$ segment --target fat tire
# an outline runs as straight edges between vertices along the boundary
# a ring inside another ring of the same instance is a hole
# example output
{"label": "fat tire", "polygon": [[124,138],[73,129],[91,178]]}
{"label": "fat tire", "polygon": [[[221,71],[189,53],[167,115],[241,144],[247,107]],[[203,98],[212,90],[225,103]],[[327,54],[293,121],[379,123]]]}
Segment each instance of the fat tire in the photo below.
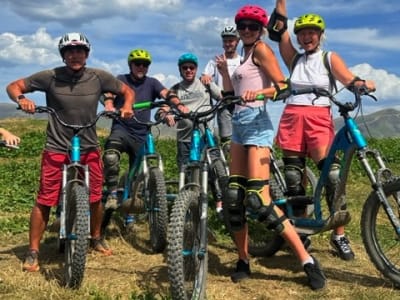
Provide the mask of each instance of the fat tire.
{"label": "fat tire", "polygon": [[[275,255],[278,251],[282,249],[285,244],[284,238],[277,233],[271,230],[269,230],[264,226],[259,225],[257,220],[249,219],[248,223],[249,231],[249,245],[248,250],[251,255],[257,257],[270,257]],[[272,175],[269,182],[270,186],[270,194],[272,200],[280,199],[285,197],[282,190],[277,181]],[[312,191],[314,192],[317,185],[317,179],[316,177],[310,168],[306,166],[306,171],[308,183],[311,187]],[[283,161],[278,159],[277,164],[279,168],[283,168]],[[312,214],[313,210],[313,206],[310,206],[307,211],[308,215]]]}
{"label": "fat tire", "polygon": [[[383,276],[391,281],[396,287],[400,287],[400,262],[399,258],[400,248],[400,243],[399,238],[392,225],[375,191],[369,195],[369,196],[363,207],[361,219],[361,233],[364,245],[370,259]],[[383,185],[383,190],[392,208],[398,216],[399,206],[398,198],[400,194],[400,178],[396,178]]]}
{"label": "fat tire", "polygon": [[206,295],[206,283],[208,264],[208,255],[207,251],[201,259],[197,256],[199,244],[200,227],[199,203],[200,195],[198,191],[188,190],[181,190],[176,199],[171,212],[170,221],[168,228],[168,241],[167,250],[168,272],[171,293],[173,300],[204,299]]}
{"label": "fat tire", "polygon": [[89,193],[87,188],[79,184],[73,184],[67,196],[66,211],[66,231],[67,237],[65,241],[65,263],[64,267],[65,283],[66,287],[76,289],[80,287],[84,276],[88,246],[88,241],[89,234],[88,230],[89,226],[89,219],[88,217],[90,212],[89,197]]}
{"label": "fat tire", "polygon": [[166,246],[167,240],[168,212],[168,205],[166,195],[166,185],[163,173],[156,167],[152,167],[149,172],[149,178],[147,190],[149,191],[150,195],[150,201],[148,209],[148,222],[150,234],[150,241],[151,247],[154,252],[159,253],[163,252]]}

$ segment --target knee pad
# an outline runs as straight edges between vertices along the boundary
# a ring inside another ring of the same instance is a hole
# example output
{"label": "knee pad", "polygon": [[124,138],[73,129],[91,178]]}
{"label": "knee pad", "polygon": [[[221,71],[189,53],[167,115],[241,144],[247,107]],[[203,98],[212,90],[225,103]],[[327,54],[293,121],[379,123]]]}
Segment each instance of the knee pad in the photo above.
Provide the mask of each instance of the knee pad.
{"label": "knee pad", "polygon": [[245,206],[253,212],[258,213],[259,209],[263,206],[264,206],[265,200],[262,195],[262,191],[264,187],[264,186],[269,184],[269,180],[251,179],[250,178],[247,182],[246,191]]}
{"label": "knee pad", "polygon": [[245,186],[247,181],[245,177],[239,176],[234,175],[229,177],[228,185],[224,199],[223,204],[226,220],[226,222],[229,222],[230,226],[233,231],[238,231],[245,227],[244,226],[246,222],[245,213],[245,208],[243,203],[245,196]]}
{"label": "knee pad", "polygon": [[340,164],[333,162],[331,166],[328,177],[328,184],[334,186],[336,186],[339,182],[340,168]]}
{"label": "knee pad", "polygon": [[105,151],[103,155],[104,171],[106,183],[107,185],[111,185],[116,188],[118,184],[119,170],[120,152],[116,150],[113,149],[105,150]]}
{"label": "knee pad", "polygon": [[284,165],[284,175],[287,186],[288,192],[288,196],[305,195],[305,191],[302,182],[305,166],[305,158],[301,157],[283,157]]}
{"label": "knee pad", "polygon": [[[328,204],[329,207],[331,208],[336,188],[339,183],[340,179],[340,168],[341,166],[339,161],[335,158],[334,162],[331,164],[329,173],[328,174],[327,182],[325,183],[326,197]],[[325,159],[322,159],[318,164],[318,170],[322,170]],[[346,209],[346,204],[342,204],[344,205],[340,208],[342,209]]]}
{"label": "knee pad", "polygon": [[270,205],[261,207],[259,211],[259,216],[258,220],[261,222],[265,222],[268,229],[272,230],[278,233],[279,234],[283,232],[284,230],[284,226],[283,222],[288,218],[284,215],[280,217],[279,217],[275,209],[276,205],[272,202],[271,201]]}

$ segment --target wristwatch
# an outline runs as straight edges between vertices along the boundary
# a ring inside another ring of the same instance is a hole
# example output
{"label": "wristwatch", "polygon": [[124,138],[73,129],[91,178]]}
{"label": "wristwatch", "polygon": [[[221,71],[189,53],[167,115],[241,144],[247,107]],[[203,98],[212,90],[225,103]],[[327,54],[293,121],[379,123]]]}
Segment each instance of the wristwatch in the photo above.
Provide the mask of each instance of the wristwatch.
{"label": "wristwatch", "polygon": [[19,103],[19,101],[26,98],[24,94],[20,94],[20,95],[16,97],[16,102]]}

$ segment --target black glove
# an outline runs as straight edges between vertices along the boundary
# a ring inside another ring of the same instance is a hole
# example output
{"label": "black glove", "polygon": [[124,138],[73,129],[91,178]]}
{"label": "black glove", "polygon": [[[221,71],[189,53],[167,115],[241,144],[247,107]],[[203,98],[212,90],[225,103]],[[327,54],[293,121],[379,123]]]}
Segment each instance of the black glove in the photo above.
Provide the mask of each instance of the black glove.
{"label": "black glove", "polygon": [[160,121],[164,119],[167,113],[166,114],[165,110],[161,109],[158,109],[155,114],[154,117],[155,121],[159,122]]}
{"label": "black glove", "polygon": [[[268,23],[267,28],[269,34],[269,38],[273,41],[280,42],[282,34],[287,30],[287,22],[288,18],[276,12],[275,8],[270,17],[270,19]],[[282,21],[284,24],[283,28],[282,28],[278,30],[277,25],[277,21]]]}
{"label": "black glove", "polygon": [[280,85],[275,85],[275,88],[276,90],[271,100],[274,101],[284,100],[290,96],[291,96],[292,93],[289,79],[288,79],[284,81],[285,85],[282,87],[278,86]]}

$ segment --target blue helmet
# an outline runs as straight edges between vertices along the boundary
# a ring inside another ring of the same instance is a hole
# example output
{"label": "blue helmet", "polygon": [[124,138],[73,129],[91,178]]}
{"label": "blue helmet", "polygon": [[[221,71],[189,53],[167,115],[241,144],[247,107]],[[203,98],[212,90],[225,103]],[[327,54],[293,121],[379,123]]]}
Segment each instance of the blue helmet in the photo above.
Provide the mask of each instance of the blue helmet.
{"label": "blue helmet", "polygon": [[185,63],[189,62],[195,64],[197,67],[198,65],[198,60],[197,56],[191,53],[185,53],[180,56],[178,60],[178,66],[180,66]]}

